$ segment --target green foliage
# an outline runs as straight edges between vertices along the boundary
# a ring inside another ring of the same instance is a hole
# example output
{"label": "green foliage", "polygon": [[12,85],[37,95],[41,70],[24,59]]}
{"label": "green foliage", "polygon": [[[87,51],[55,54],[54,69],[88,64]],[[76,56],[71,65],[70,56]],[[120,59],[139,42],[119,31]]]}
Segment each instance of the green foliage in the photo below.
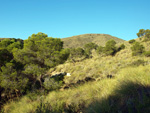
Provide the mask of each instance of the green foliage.
{"label": "green foliage", "polygon": [[28,38],[28,39],[24,41],[24,48],[22,49],[14,49],[13,52],[14,57],[16,61],[23,63],[23,64],[27,66],[25,66],[25,73],[28,74],[39,76],[45,72],[45,71],[51,67],[53,67],[61,63],[65,63],[64,62],[68,57],[68,53],[67,51],[62,49],[63,47],[63,42],[59,39],[49,37],[48,38],[46,34],[42,33],[37,33],[39,34],[34,34]]}
{"label": "green foliage", "polygon": [[69,90],[59,91],[55,91],[51,92],[39,101],[41,99],[38,99],[32,102],[29,100],[23,99],[20,101],[9,103],[6,105],[4,107],[5,112],[9,112],[13,113],[20,112],[18,113],[31,112],[45,113],[52,112],[57,113],[61,112],[72,113],[82,112],[89,113],[119,113],[117,112],[124,113],[144,113],[149,113],[150,111],[149,106],[150,102],[149,98],[150,92],[149,93],[150,87],[150,76],[149,78],[150,69],[149,71],[150,66],[142,66],[138,67],[129,67],[121,70],[114,79],[103,79],[99,81],[93,82],[88,83],[81,86],[77,86],[74,88],[70,88]]}
{"label": "green foliage", "polygon": [[146,57],[150,57],[150,51],[146,51],[143,53]]}
{"label": "green foliage", "polygon": [[34,34],[28,38],[28,39],[23,42],[22,40],[18,39],[4,39],[0,41],[0,82],[1,90],[3,87],[5,93],[10,95],[10,96],[14,93],[19,93],[24,92],[25,94],[27,90],[32,90],[42,88],[43,84],[42,83],[42,77],[46,72],[48,69],[66,61],[69,55],[69,53],[68,49],[63,49],[63,42],[59,39],[49,37],[48,38],[46,34],[42,33],[37,33],[39,34]]}
{"label": "green foliage", "polygon": [[[61,60],[58,60],[60,57],[60,56],[65,55],[65,51],[61,52],[63,45],[62,41],[60,39],[56,39],[47,37],[47,35],[43,33],[37,33],[39,34],[34,34],[26,40],[25,40],[24,44],[24,48],[21,50],[17,50],[17,49],[13,51],[15,59],[18,61],[19,61],[26,65],[31,63],[36,64],[40,67],[52,67],[60,63]],[[66,60],[67,57],[65,56],[60,58],[64,58],[62,60]]]}
{"label": "green foliage", "polygon": [[0,48],[5,48],[14,42],[14,40],[9,39],[5,39],[1,41],[0,44]]}
{"label": "green foliage", "polygon": [[13,59],[13,55],[6,49],[0,49],[0,68],[6,64],[6,63],[11,61]]}
{"label": "green foliage", "polygon": [[139,55],[141,55],[145,50],[144,46],[139,43],[140,42],[135,42],[131,48],[132,52],[133,57],[134,56]]}
{"label": "green foliage", "polygon": [[150,30],[148,29],[146,30],[145,31],[145,37],[143,41],[144,42],[150,41]]}
{"label": "green foliage", "polygon": [[53,111],[50,105],[46,103],[44,103],[41,101],[39,106],[37,107],[35,112],[38,113],[55,113],[57,112],[53,112]]}
{"label": "green foliage", "polygon": [[[130,54],[131,51],[128,48],[132,45],[127,46],[125,50],[116,55],[115,53],[125,48],[124,44],[117,46],[115,41],[111,40],[106,43],[105,47],[100,46],[96,47],[94,43],[90,43],[86,45],[85,49],[80,48],[72,49],[63,49],[63,43],[58,39],[49,38],[46,34],[38,33],[31,36],[26,41],[23,48],[19,45],[23,43],[15,41],[11,43],[6,43],[2,44],[0,51],[0,65],[1,69],[0,75],[0,91],[4,92],[2,89],[4,89],[5,93],[15,97],[14,93],[21,92],[25,92],[22,94],[27,94],[28,99],[21,103],[16,101],[12,102],[12,107],[7,103],[4,110],[11,109],[15,112],[81,112],[99,112],[100,109],[102,113],[103,112],[127,112],[123,110],[134,112],[131,105],[135,105],[137,109],[141,112],[139,109],[145,109],[149,104],[149,99],[144,97],[148,94],[146,91],[141,95],[140,89],[142,84],[143,89],[149,90],[147,86],[149,86],[149,77],[148,79],[149,68],[145,69],[139,74],[135,72],[142,68],[137,68],[137,65],[141,67],[147,65],[149,61],[149,58],[142,56],[131,57]],[[90,53],[92,49],[96,49],[98,54],[115,55],[114,57],[109,56],[100,58],[96,55],[91,59],[87,59],[82,62],[78,62],[73,64],[68,62],[63,65],[55,66],[61,63],[64,63],[69,56],[70,60],[75,61],[81,61],[86,58]],[[126,78],[132,77],[130,80],[139,80],[138,84],[129,82],[124,79],[120,80],[122,78],[120,73],[116,76],[119,70],[127,66],[132,66],[137,69],[132,73],[128,71],[131,67],[125,70],[126,73],[122,73]],[[59,72],[62,71],[71,73],[71,77],[58,76],[58,78],[54,78],[50,77],[44,78],[53,71]],[[70,84],[78,83],[87,78],[92,78],[97,81],[87,83],[82,86],[74,86],[77,87],[72,89],[72,87]],[[139,49],[142,44],[135,42],[132,46],[132,51],[145,55],[144,49]],[[38,91],[48,92],[53,90],[58,90],[52,92],[47,96],[43,96],[47,98],[39,104],[39,98]],[[68,90],[60,91],[60,93],[58,89],[65,83],[70,89]],[[131,104],[136,102],[141,97],[148,100],[148,101],[143,100],[145,104]],[[105,79],[108,74],[114,75],[114,79]],[[46,73],[49,68],[54,67],[50,73]],[[149,50],[146,55],[150,56]],[[148,45],[148,43],[143,42],[144,45]],[[134,73],[138,76],[133,77]],[[142,73],[147,72],[147,75]],[[139,97],[136,96],[138,92]],[[147,85],[143,85],[147,83]],[[30,105],[28,104],[30,101]],[[142,60],[135,60],[140,59]]]}
{"label": "green foliage", "polygon": [[96,52],[97,50],[97,54],[102,54],[104,49],[104,47],[100,46],[98,46]]}
{"label": "green foliage", "polygon": [[91,42],[89,43],[88,43],[84,45],[84,49],[86,53],[89,57],[91,57],[92,51],[94,48],[96,50],[98,46],[98,45],[92,42]]}
{"label": "green foliage", "polygon": [[25,69],[24,73],[28,75],[39,76],[42,74],[44,74],[46,70],[44,69],[46,68],[43,68],[35,64],[29,64],[25,66],[24,69]]}
{"label": "green foliage", "polygon": [[144,36],[144,40],[143,41],[145,42],[150,40],[150,30],[149,29],[143,30],[145,29],[140,29],[138,33],[137,34],[138,37]]}
{"label": "green foliage", "polygon": [[114,46],[116,45],[116,42],[114,40],[110,40],[106,42],[105,47],[99,46],[97,49],[97,54],[98,54],[112,55],[113,56],[114,55],[119,51],[125,48],[125,46],[126,45],[122,44],[118,47]]}
{"label": "green foliage", "polygon": [[146,62],[144,60],[138,59],[140,60],[137,60],[131,63],[131,64],[129,65],[134,67],[135,66],[136,67],[142,65],[144,66]]}
{"label": "green foliage", "polygon": [[145,30],[144,29],[140,29],[138,33],[137,34],[138,37],[144,36],[145,34]]}
{"label": "green foliage", "polygon": [[128,41],[130,42],[128,43],[133,44],[135,42],[137,42],[133,39]]}
{"label": "green foliage", "polygon": [[145,42],[150,41],[150,38],[144,38],[142,42]]}
{"label": "green foliage", "polygon": [[150,38],[150,30],[148,28],[146,31],[145,29],[145,34],[146,38]]}
{"label": "green foliage", "polygon": [[116,51],[117,53],[117,49],[116,45],[115,47],[116,43],[114,40],[110,40],[107,42],[106,43],[104,50],[105,55],[115,55]]}
{"label": "green foliage", "polygon": [[118,48],[117,52],[118,51],[119,51],[123,49],[125,49],[125,45],[123,44],[121,44]]}
{"label": "green foliage", "polygon": [[28,81],[28,79],[21,75],[23,74],[21,73],[15,69],[15,65],[12,63],[6,63],[6,66],[2,66],[1,69],[2,71],[0,73],[0,82],[1,88],[2,86],[5,90],[5,92],[7,92],[11,93],[15,91],[18,91],[23,92],[25,89],[27,85]]}
{"label": "green foliage", "polygon": [[17,39],[5,39],[1,41],[0,44],[0,48],[6,49],[11,52],[14,48],[22,49],[23,45],[23,42],[21,40]]}
{"label": "green foliage", "polygon": [[24,41],[24,45],[23,49],[17,49],[19,48],[13,49],[13,53],[14,59],[18,62],[22,63],[24,65],[24,69],[23,73],[29,78],[33,88],[35,88],[39,89],[40,86],[42,89],[42,77],[46,72],[48,69],[57,65],[65,62],[67,59],[69,55],[69,53],[68,49],[63,49],[63,43],[60,39],[49,37],[47,37],[47,35],[43,33],[39,32],[39,33],[31,35],[28,39]]}
{"label": "green foliage", "polygon": [[38,96],[37,92],[31,92],[33,93],[28,93],[26,96],[32,101],[33,101],[37,100]]}
{"label": "green foliage", "polygon": [[22,49],[23,45],[22,46],[21,42],[17,41],[19,42],[15,42],[8,46],[7,48],[10,52],[11,51],[15,48]]}
{"label": "green foliage", "polygon": [[112,35],[102,34],[82,34],[84,35],[79,35],[71,37],[65,38],[60,39],[64,42],[64,48],[75,48],[79,47],[84,48],[84,46],[85,44],[93,42],[93,43],[97,42],[95,43],[100,46],[105,46],[105,44],[108,40],[112,39],[116,41],[117,43],[121,43],[119,42],[123,43],[125,41],[116,37],[110,36]]}
{"label": "green foliage", "polygon": [[69,60],[73,61],[74,62],[80,61],[86,58],[86,56],[85,51],[81,48],[72,48],[74,49],[70,49],[70,53]]}
{"label": "green foliage", "polygon": [[55,90],[60,88],[62,86],[63,82],[61,81],[57,81],[53,78],[45,78],[44,83],[44,88],[49,91],[51,90]]}

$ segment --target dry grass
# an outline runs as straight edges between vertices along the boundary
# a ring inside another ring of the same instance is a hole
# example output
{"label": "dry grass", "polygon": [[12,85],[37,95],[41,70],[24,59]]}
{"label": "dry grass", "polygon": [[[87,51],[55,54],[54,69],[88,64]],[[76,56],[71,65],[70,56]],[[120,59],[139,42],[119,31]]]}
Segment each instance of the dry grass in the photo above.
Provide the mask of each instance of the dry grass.
{"label": "dry grass", "polygon": [[[9,113],[32,113],[37,112],[35,113],[42,112],[44,113],[49,112],[79,112],[94,113],[105,112],[109,113],[122,112],[146,112],[144,113],[150,112],[150,106],[149,108],[150,100],[149,98],[150,94],[150,75],[149,77],[150,69],[150,58],[142,56],[132,56],[132,52],[130,49],[131,45],[127,42],[123,42],[126,46],[126,49],[122,50],[112,57],[113,56],[102,57],[98,55],[94,55],[93,59],[87,59],[81,62],[78,62],[74,64],[67,62],[54,68],[50,69],[48,73],[50,74],[55,71],[56,72],[64,72],[71,73],[71,77],[65,77],[64,81],[68,84],[75,83],[79,80],[84,80],[85,77],[91,77],[97,79],[102,79],[99,81],[89,82],[80,86],[79,86],[62,91],[55,91],[51,92],[46,96],[40,97],[36,100],[32,101],[26,96],[19,101],[8,103],[4,106],[4,112]],[[142,66],[142,65],[133,67],[131,64],[138,60],[142,60],[146,62],[146,65]],[[111,73],[115,78],[109,80],[106,76]],[[149,43],[142,42],[145,48],[149,49]]]}
{"label": "dry grass", "polygon": [[[70,112],[80,112],[78,111],[87,112],[94,112],[98,113],[99,111],[106,112],[117,112],[113,108],[116,104],[112,105],[113,107],[109,106],[115,101],[117,106],[121,107],[123,103],[123,106],[127,107],[126,109],[131,109],[127,105],[128,102],[132,100],[136,101],[136,99],[139,98],[139,91],[144,88],[148,91],[149,91],[150,83],[150,76],[149,78],[150,69],[149,71],[150,65],[146,66],[133,67],[123,69],[118,73],[114,79],[104,79],[100,81],[96,82],[90,82],[81,86],[62,91],[57,91],[51,92],[45,97],[43,97],[42,101],[41,101],[44,106],[40,106],[40,102],[38,100],[31,102],[30,101],[27,97],[22,98],[19,102],[13,102],[4,106],[5,112],[9,112],[14,113],[18,112],[21,113],[34,112],[38,109],[37,111],[41,111],[45,112],[46,109],[46,111],[57,112],[69,112],[69,110],[73,110]],[[140,100],[137,101],[140,103],[135,104],[136,110],[141,111],[139,107],[140,104],[141,106]],[[142,97],[143,99],[148,98],[144,92]],[[145,106],[144,110],[145,109],[150,109],[146,105],[142,103],[143,107]],[[150,100],[145,100],[144,103],[150,104]],[[119,111],[122,108],[118,108]],[[134,97],[138,96],[135,99]],[[122,104],[119,102],[123,102]],[[39,107],[37,108],[37,104]],[[109,102],[111,101],[112,103]]]}
{"label": "dry grass", "polygon": [[123,40],[118,38],[110,35],[104,34],[82,34],[84,35],[79,35],[71,37],[65,38],[62,39],[63,42],[64,40],[64,48],[71,48],[82,47],[86,44],[90,42],[92,42],[102,46],[104,46],[107,41],[111,39],[115,40],[117,43],[121,43],[125,41]]}
{"label": "dry grass", "polygon": [[[83,61],[74,63],[67,62],[64,64],[58,66],[54,69],[50,69],[48,73],[51,74],[55,69],[55,72],[64,72],[71,73],[71,77],[67,77],[64,79],[65,83],[69,84],[71,83],[75,83],[79,80],[84,80],[86,76],[87,77],[91,77],[97,79],[101,78],[105,78],[108,74],[115,76],[117,72],[121,69],[129,66],[134,62],[138,60],[142,60],[148,63],[150,63],[150,58],[142,56],[132,56],[132,52],[130,48],[131,46],[132,45],[127,42],[124,42],[124,43],[126,46],[126,48],[117,53],[115,56],[103,56],[97,55],[94,51],[94,57],[91,59],[87,59]],[[146,43],[144,43],[142,44],[146,45]]]}

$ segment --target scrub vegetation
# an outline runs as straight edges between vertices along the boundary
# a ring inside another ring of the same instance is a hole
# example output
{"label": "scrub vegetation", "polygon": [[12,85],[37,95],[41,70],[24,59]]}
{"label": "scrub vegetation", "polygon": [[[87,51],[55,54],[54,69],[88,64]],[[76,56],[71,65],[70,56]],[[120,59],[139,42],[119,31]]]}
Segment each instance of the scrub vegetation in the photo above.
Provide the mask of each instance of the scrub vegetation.
{"label": "scrub vegetation", "polygon": [[[61,39],[49,37],[43,33],[32,34],[27,40],[13,39],[1,39],[0,44],[0,89],[1,95],[0,102],[1,112],[8,113],[82,113],[142,113],[140,112],[149,113],[150,111],[150,75],[149,77],[150,69],[150,38],[149,36],[150,30],[140,29],[137,35],[139,38],[128,41],[117,41],[112,38],[106,41],[104,45],[92,41],[86,43],[82,46],[77,46],[78,42],[69,48],[62,46],[66,39],[71,41],[71,38],[65,39],[63,43]],[[86,34],[85,38],[93,36],[95,34]]]}

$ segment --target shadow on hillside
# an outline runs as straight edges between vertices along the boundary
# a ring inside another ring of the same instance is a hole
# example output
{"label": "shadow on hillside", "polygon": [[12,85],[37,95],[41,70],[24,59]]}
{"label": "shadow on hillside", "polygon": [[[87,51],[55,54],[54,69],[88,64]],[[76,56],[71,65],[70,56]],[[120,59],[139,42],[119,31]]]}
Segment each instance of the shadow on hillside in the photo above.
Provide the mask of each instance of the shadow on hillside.
{"label": "shadow on hillside", "polygon": [[120,90],[118,90],[119,88],[115,91],[115,94],[108,97],[107,99],[99,100],[94,101],[92,104],[87,107],[85,112],[88,113],[150,113],[150,86],[143,86],[139,84],[131,83],[133,82],[129,82],[121,85]]}
{"label": "shadow on hillside", "polygon": [[[115,93],[107,98],[107,99],[100,100],[96,100],[91,103],[92,104],[86,107],[85,106],[86,101],[84,101],[78,105],[72,104],[68,106],[66,106],[66,103],[62,103],[64,104],[60,107],[56,106],[56,108],[53,108],[49,105],[51,104],[43,104],[41,103],[36,110],[36,113],[59,113],[63,112],[68,113],[81,113],[79,112],[86,113],[150,113],[150,86],[144,86],[130,82],[125,82],[114,91]],[[57,112],[56,110],[53,110],[57,108]]]}

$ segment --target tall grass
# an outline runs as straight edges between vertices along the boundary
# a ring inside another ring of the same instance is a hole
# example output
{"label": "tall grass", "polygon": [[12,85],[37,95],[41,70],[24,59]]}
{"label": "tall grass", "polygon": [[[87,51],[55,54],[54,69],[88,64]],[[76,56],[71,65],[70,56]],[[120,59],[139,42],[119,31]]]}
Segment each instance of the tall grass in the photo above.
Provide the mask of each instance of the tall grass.
{"label": "tall grass", "polygon": [[[36,113],[63,112],[69,113],[70,112],[101,113],[132,112],[137,112],[142,113],[140,112],[149,113],[150,111],[150,69],[150,58],[142,56],[136,56],[132,57],[132,52],[130,49],[131,45],[126,42],[125,41],[126,49],[119,51],[114,57],[110,56],[102,57],[98,55],[94,55],[93,59],[87,59],[81,62],[76,62],[78,63],[73,64],[69,62],[65,63],[49,70],[48,74],[51,74],[53,72],[64,72],[71,73],[71,77],[65,77],[64,81],[66,84],[75,83],[79,80],[83,80],[87,77],[91,77],[96,79],[100,79],[100,81],[89,82],[81,86],[79,86],[62,91],[55,91],[51,92],[46,96],[39,97],[33,100],[27,96],[24,96],[21,100],[17,101],[10,102],[4,105],[4,112],[9,113]],[[145,61],[145,65],[135,66],[131,66],[139,60]],[[150,44],[143,42],[142,43],[148,51]],[[107,77],[108,74],[112,74],[116,78],[108,79]]]}
{"label": "tall grass", "polygon": [[[123,68],[130,66],[132,66],[133,63],[139,60],[141,60],[147,64],[149,64],[150,62],[150,58],[142,56],[137,56],[133,57],[132,55],[132,51],[130,49],[131,44],[126,44],[126,49],[122,50],[116,54],[116,55],[112,57],[113,56],[106,56],[104,57],[96,55],[91,59],[87,59],[81,62],[76,62],[75,64],[68,62],[64,64],[60,65],[56,67],[55,68],[55,72],[64,72],[71,73],[71,77],[66,77],[64,80],[66,84],[75,83],[79,80],[83,80],[87,77],[91,77],[97,79],[101,78],[105,78],[108,74],[115,76],[118,71]],[[50,69],[49,72],[50,73],[52,73],[54,69]]]}
{"label": "tall grass", "polygon": [[80,112],[99,113],[103,112],[107,113],[126,112],[142,112],[146,113],[150,112],[150,107],[148,106],[150,103],[150,69],[149,71],[150,66],[148,65],[149,66],[130,67],[123,69],[118,73],[117,74],[115,78],[111,79],[107,79],[107,78],[97,82],[90,82],[81,86],[62,91],[57,91],[51,92],[45,97],[40,102],[37,100],[33,102],[29,103],[30,100],[25,97],[20,100],[22,101],[17,102],[13,102],[4,106],[5,111],[8,112],[14,113],[15,112],[23,113],[32,112],[44,112],[42,113],[51,112]]}

